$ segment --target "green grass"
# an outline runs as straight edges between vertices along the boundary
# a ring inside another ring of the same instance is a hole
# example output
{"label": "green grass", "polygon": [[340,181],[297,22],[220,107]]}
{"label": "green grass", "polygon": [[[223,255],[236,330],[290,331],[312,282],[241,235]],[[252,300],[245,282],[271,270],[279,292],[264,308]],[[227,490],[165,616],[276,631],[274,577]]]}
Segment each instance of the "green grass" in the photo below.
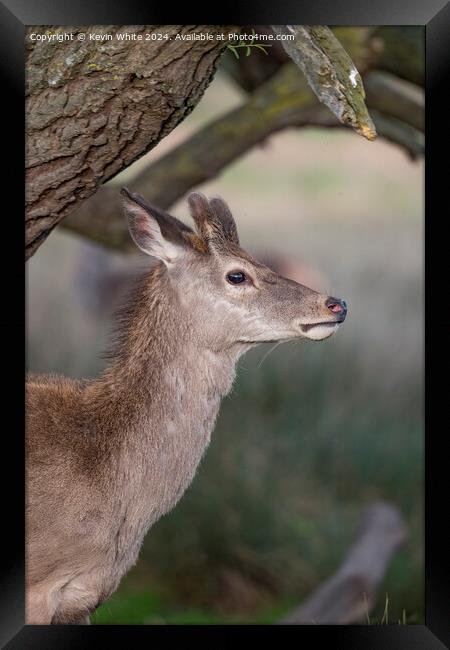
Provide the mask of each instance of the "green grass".
{"label": "green grass", "polygon": [[253,623],[268,624],[276,622],[286,609],[286,604],[272,607],[253,615],[249,618],[234,614],[214,612],[210,612],[204,609],[187,607],[181,603],[178,605],[169,599],[157,596],[147,589],[138,589],[132,585],[126,587],[118,594],[113,595],[111,599],[92,615],[91,623],[96,625],[127,624],[131,625],[136,624],[200,624],[204,625],[213,624],[232,624]]}

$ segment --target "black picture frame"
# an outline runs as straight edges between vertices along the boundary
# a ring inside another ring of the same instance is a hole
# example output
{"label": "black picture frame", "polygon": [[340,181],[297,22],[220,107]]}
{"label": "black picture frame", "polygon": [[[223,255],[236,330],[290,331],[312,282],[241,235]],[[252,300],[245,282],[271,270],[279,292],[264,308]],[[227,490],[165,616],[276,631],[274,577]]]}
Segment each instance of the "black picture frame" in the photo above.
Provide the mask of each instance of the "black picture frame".
{"label": "black picture frame", "polygon": [[450,3],[440,0],[397,0],[393,1],[347,0],[339,3],[329,0],[264,3],[253,0],[234,7],[218,6],[201,11],[190,3],[169,14],[169,7],[130,0],[114,3],[59,0],[3,0],[0,4],[0,61],[3,117],[2,148],[4,166],[2,192],[3,239],[2,256],[3,269],[2,304],[3,376],[6,381],[3,391],[3,476],[7,478],[3,493],[2,578],[0,593],[0,643],[9,649],[93,647],[112,642],[120,647],[143,645],[156,639],[186,642],[186,636],[205,637],[206,642],[231,641],[236,631],[254,639],[258,626],[24,626],[24,420],[25,314],[23,297],[25,286],[23,243],[24,153],[24,31],[26,25],[164,24],[201,22],[205,24],[276,24],[283,23],[345,25],[422,25],[426,30],[426,145],[425,254],[426,264],[425,333],[426,380],[425,511],[425,598],[426,608],[425,625],[393,626],[273,626],[263,630],[264,634],[297,636],[300,643],[328,643],[330,648],[432,650],[445,647],[450,640],[450,617],[448,579],[449,542],[445,532],[448,489],[446,418],[447,376],[445,329],[450,323],[447,313],[447,288],[443,286],[447,271],[445,222],[448,146],[448,110],[445,95],[450,59]]}

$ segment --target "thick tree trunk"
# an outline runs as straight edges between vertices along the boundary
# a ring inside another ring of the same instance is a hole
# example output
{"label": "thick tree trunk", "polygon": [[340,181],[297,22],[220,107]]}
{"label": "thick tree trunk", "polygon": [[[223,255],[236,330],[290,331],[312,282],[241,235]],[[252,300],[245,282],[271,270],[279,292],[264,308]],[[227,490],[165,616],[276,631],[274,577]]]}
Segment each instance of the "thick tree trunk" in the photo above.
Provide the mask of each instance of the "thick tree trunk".
{"label": "thick tree trunk", "polygon": [[[208,34],[215,35],[228,29],[218,26],[151,26],[121,27],[113,26],[45,28],[33,26],[27,30],[27,89],[26,112],[27,139],[26,164],[26,257],[30,257],[64,216],[76,208],[102,184],[152,148],[194,109],[212,77],[226,42],[218,40],[192,40],[193,35]],[[74,41],[34,41],[30,34],[51,34],[74,34]],[[119,40],[118,33],[141,36],[143,40]],[[111,40],[90,40],[93,35],[113,35]],[[168,35],[159,41],[158,34]]]}

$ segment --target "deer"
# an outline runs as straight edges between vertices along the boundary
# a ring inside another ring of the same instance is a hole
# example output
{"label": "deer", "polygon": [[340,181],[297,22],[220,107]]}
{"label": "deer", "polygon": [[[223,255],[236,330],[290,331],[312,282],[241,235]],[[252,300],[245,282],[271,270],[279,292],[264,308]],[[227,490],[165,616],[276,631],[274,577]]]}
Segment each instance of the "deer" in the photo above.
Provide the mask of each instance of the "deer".
{"label": "deer", "polygon": [[117,333],[104,370],[96,378],[74,379],[55,374],[28,376],[26,390],[26,624],[89,624],[92,613],[116,590],[122,578],[136,562],[146,533],[160,518],[174,508],[191,483],[209,443],[222,398],[229,393],[235,379],[237,359],[258,344],[299,339],[322,341],[335,333],[347,316],[346,301],[324,294],[281,276],[252,257],[240,244],[236,224],[228,205],[219,197],[209,199],[199,192],[192,192],[187,199],[193,221],[193,228],[124,187],[120,192],[130,234],[138,248],[154,260],[130,294],[117,322]]}

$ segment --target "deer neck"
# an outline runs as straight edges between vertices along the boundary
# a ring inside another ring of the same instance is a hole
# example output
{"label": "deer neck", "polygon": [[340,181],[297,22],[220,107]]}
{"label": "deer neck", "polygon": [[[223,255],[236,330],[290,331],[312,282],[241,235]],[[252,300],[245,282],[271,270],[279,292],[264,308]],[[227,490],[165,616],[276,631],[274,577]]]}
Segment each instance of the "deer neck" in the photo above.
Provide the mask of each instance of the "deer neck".
{"label": "deer neck", "polygon": [[109,423],[108,437],[113,432],[113,439],[122,443],[129,453],[141,455],[142,469],[146,467],[146,459],[154,460],[155,454],[161,454],[160,461],[168,469],[175,459],[180,465],[180,471],[192,472],[208,443],[222,397],[230,390],[235,374],[235,366],[239,353],[235,350],[219,352],[210,350],[199,342],[201,338],[194,321],[182,303],[163,265],[159,265],[150,273],[137,291],[123,317],[123,326],[111,364],[102,375],[88,387],[88,400],[102,429]]}
{"label": "deer neck", "polygon": [[157,266],[137,293],[129,311],[125,315],[125,322],[112,363],[100,378],[87,385],[85,394],[87,419],[96,430],[95,444],[105,450],[101,482],[105,486],[105,499],[109,503],[118,571],[121,575],[134,563],[147,530],[176,504],[190,484],[209,441],[222,397],[231,389],[238,351],[214,352],[199,344],[201,337],[187,311],[182,305],[166,271]]}

